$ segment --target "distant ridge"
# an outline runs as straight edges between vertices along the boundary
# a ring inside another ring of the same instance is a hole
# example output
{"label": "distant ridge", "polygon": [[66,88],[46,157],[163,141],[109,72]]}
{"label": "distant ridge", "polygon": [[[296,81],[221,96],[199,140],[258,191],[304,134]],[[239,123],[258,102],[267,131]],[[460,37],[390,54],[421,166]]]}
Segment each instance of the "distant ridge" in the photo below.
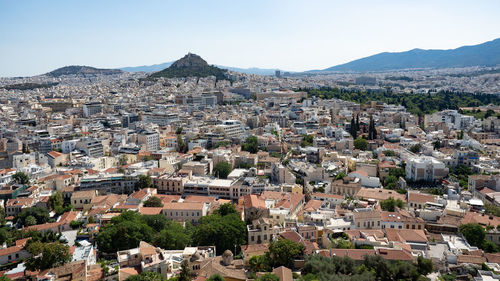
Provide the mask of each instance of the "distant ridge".
{"label": "distant ridge", "polygon": [[222,80],[227,79],[227,70],[222,69],[215,66],[210,65],[198,55],[189,53],[187,55],[171,64],[169,67],[157,72],[153,73],[149,77],[155,78],[162,77],[171,78],[194,77],[202,77],[215,76],[217,80]]}
{"label": "distant ridge", "polygon": [[102,69],[86,66],[79,66],[73,65],[75,66],[67,66],[60,68],[59,68],[48,73],[46,75],[54,77],[58,77],[64,75],[75,75],[79,74],[88,75],[92,75],[96,74],[107,75],[119,74],[122,73],[122,70],[116,69]]}
{"label": "distant ridge", "polygon": [[363,58],[325,69],[311,72],[326,72],[330,71],[349,72],[387,71],[389,70],[412,69],[433,68],[431,69],[462,67],[483,66],[493,66],[500,65],[500,38],[480,44],[471,46],[465,46],[454,49],[446,50],[432,50],[414,49],[409,51],[392,53],[386,52]]}
{"label": "distant ridge", "polygon": [[[164,69],[172,65],[175,62],[166,62],[159,64],[147,65],[132,67],[123,67],[119,69],[127,72],[156,72]],[[250,74],[265,75],[274,75],[277,69],[268,69],[252,67],[250,68],[242,68],[226,66],[219,65],[215,65],[220,68],[242,73]]]}

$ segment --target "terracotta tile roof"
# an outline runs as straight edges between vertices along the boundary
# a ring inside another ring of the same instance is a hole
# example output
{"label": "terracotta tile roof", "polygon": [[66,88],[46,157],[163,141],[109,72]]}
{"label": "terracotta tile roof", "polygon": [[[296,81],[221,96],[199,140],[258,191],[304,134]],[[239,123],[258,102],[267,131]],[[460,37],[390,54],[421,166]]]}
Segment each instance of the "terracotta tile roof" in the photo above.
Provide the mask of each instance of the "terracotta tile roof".
{"label": "terracotta tile roof", "polygon": [[312,193],[312,197],[323,198],[329,198],[338,199],[342,199],[345,198],[341,195],[334,194],[320,193]]}
{"label": "terracotta tile roof", "polygon": [[73,198],[92,198],[96,196],[96,191],[94,190],[83,190],[81,191],[77,191],[73,192],[72,197]]}
{"label": "terracotta tile roof", "polygon": [[204,206],[204,203],[200,202],[187,202],[183,203],[177,202],[170,202],[172,203],[168,203],[164,204],[163,209],[166,210],[202,210]]}
{"label": "terracotta tile roof", "polygon": [[49,151],[51,152],[47,153],[50,157],[55,158],[62,156],[63,154],[59,152],[55,151]]}
{"label": "terracotta tile roof", "polygon": [[254,194],[249,194],[251,195],[246,195],[242,198],[244,198],[244,208],[247,209],[253,208],[262,209],[267,209],[266,204],[265,206],[265,201],[258,196]]}
{"label": "terracotta tile roof", "polygon": [[192,195],[188,195],[184,200],[184,202],[197,202],[212,203],[216,201],[217,200],[215,196],[208,196]]}
{"label": "terracotta tile roof", "polygon": [[172,202],[176,202],[180,200],[181,199],[181,195],[169,195],[161,194],[157,194],[153,196],[161,199],[163,204]]}
{"label": "terracotta tile roof", "polygon": [[395,166],[394,162],[390,161],[384,161],[386,160],[382,161],[378,163],[378,167],[379,169],[392,168],[396,168],[396,164]]}
{"label": "terracotta tile roof", "polygon": [[420,193],[414,192],[409,192],[408,195],[408,202],[416,202],[424,204],[424,203],[429,202],[434,202],[435,198],[433,195]]}
{"label": "terracotta tile roof", "polygon": [[289,268],[282,266],[279,267],[274,269],[273,268],[273,273],[277,276],[279,277],[280,281],[293,281],[293,277],[292,272]]}
{"label": "terracotta tile roof", "polygon": [[241,250],[244,254],[249,256],[258,255],[265,253],[269,248],[269,244],[267,243],[263,243],[263,244],[243,245],[241,246]]}
{"label": "terracotta tile roof", "polygon": [[331,251],[322,251],[321,254],[327,256],[334,256],[343,257],[347,256],[354,260],[359,260],[357,261],[363,260],[366,255],[374,256],[376,253],[376,251],[372,249],[331,249]]}
{"label": "terracotta tile roof", "polygon": [[139,213],[141,213],[143,215],[156,215],[161,214],[163,208],[161,207],[140,207],[139,209]]}
{"label": "terracotta tile roof", "polygon": [[304,194],[290,193],[284,193],[280,201],[275,205],[275,208],[280,208],[280,207],[292,209],[296,208],[304,198],[305,196]]}
{"label": "terracotta tile roof", "polygon": [[416,242],[425,243],[429,242],[423,230],[403,229],[397,229],[385,228],[386,236],[389,240],[390,241],[396,241],[405,243],[406,242]]}
{"label": "terracotta tile roof", "polygon": [[309,212],[313,212],[317,210],[321,207],[322,203],[322,201],[311,199],[313,200],[308,201],[306,205],[304,207],[304,211]]}
{"label": "terracotta tile roof", "polygon": [[467,212],[463,218],[462,219],[461,223],[463,224],[472,223],[476,223],[480,224],[484,226],[490,225],[495,227],[500,224],[500,217],[496,217],[492,215],[488,215],[471,212]]}
{"label": "terracotta tile roof", "polygon": [[402,201],[406,201],[406,199],[405,195],[401,194],[400,194],[394,190],[391,190],[379,188],[361,188],[356,195],[356,197],[360,198],[369,199],[379,200],[377,201],[385,200],[391,197],[395,199],[401,199]]}
{"label": "terracotta tile roof", "polygon": [[485,252],[484,256],[487,260],[488,262],[493,263],[500,263],[500,254],[486,253]]}
{"label": "terracotta tile roof", "polygon": [[457,259],[457,263],[460,264],[464,263],[479,264],[486,262],[486,258],[481,256],[467,255],[459,255]]}
{"label": "terracotta tile roof", "polygon": [[295,231],[285,231],[281,233],[278,235],[284,239],[290,240],[297,243],[301,243],[303,240],[303,238]]}
{"label": "terracotta tile roof", "polygon": [[377,250],[377,254],[384,258],[388,260],[396,260],[413,261],[414,259],[413,255],[409,251],[405,250],[393,249],[384,249],[380,248],[378,249]]}

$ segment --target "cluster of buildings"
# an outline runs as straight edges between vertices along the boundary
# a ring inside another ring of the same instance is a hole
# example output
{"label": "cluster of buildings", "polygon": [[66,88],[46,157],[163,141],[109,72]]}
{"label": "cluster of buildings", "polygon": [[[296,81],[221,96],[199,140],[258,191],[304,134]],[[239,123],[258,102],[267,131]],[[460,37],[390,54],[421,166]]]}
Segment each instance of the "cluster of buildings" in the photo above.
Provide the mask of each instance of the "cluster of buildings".
{"label": "cluster of buildings", "polygon": [[[248,262],[251,257],[265,253],[270,243],[279,239],[288,239],[304,245],[306,254],[318,254],[326,256],[348,256],[358,261],[366,255],[379,255],[389,260],[415,261],[420,256],[431,259],[437,272],[464,272],[466,265],[481,266],[484,262],[491,268],[500,268],[500,255],[487,253],[469,243],[459,232],[460,224],[477,223],[485,228],[487,240],[500,246],[500,218],[485,212],[485,204],[500,207],[499,147],[500,125],[497,116],[479,120],[455,110],[445,110],[420,118],[410,113],[402,106],[373,102],[362,105],[346,101],[309,98],[306,92],[294,90],[303,87],[331,86],[328,81],[315,78],[270,77],[233,74],[233,83],[207,78],[162,79],[156,81],[143,80],[135,74],[120,74],[107,77],[90,77],[33,78],[60,82],[56,87],[24,91],[0,89],[0,205],[4,210],[7,227],[18,228],[16,216],[29,207],[49,208],[49,197],[57,191],[74,208],[46,223],[29,226],[25,230],[61,232],[72,247],[72,263],[37,274],[40,280],[59,280],[65,276],[77,280],[121,280],[144,271],[154,271],[169,279],[179,272],[182,261],[187,260],[194,277],[205,278],[215,273],[231,280],[249,279]],[[104,273],[103,266],[97,263],[100,254],[94,238],[101,227],[126,210],[148,215],[163,215],[172,221],[196,223],[224,203],[233,203],[247,225],[247,242],[238,254],[229,250],[217,257],[213,244],[168,251],[141,241],[137,248],[117,252],[115,260]],[[2,274],[12,279],[24,278],[26,273],[22,261],[29,256],[24,239],[10,245],[4,244],[0,250]],[[357,135],[365,137],[366,146],[359,147],[351,136],[353,120],[357,122]],[[353,246],[349,249],[334,248],[332,242],[341,236]],[[164,207],[145,207],[143,203],[152,197],[160,198]],[[471,172],[464,184],[454,172],[457,167]],[[287,268],[276,268],[275,274],[288,281],[291,277]],[[384,205],[390,198],[404,203],[389,210]],[[139,179],[151,177],[152,186],[142,187]],[[374,79],[354,79],[360,84],[374,85]],[[77,231],[70,226],[75,220],[86,225]],[[225,176],[220,170],[221,164],[227,164],[231,170]],[[28,182],[18,182],[20,172],[30,177]],[[377,138],[369,139],[372,121]],[[295,270],[305,262],[297,259]]]}

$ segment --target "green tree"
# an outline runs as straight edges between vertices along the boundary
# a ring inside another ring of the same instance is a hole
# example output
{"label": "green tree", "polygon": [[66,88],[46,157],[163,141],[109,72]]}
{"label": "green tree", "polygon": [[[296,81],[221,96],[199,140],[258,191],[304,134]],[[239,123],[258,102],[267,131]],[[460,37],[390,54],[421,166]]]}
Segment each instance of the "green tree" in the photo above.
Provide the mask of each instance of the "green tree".
{"label": "green tree", "polygon": [[258,140],[256,136],[249,136],[242,145],[241,148],[243,151],[247,151],[251,153],[257,153],[259,149],[258,148]]}
{"label": "green tree", "polygon": [[136,188],[140,189],[147,188],[152,188],[153,186],[153,181],[150,175],[139,175],[138,180],[136,183]]}
{"label": "green tree", "polygon": [[112,219],[110,223],[101,228],[97,236],[97,244],[100,250],[105,253],[114,253],[118,251],[138,247],[140,241],[151,242],[153,238],[154,232],[153,228],[144,222],[141,215],[132,211],[128,211],[123,213],[119,216]]}
{"label": "green tree", "polygon": [[191,243],[191,237],[192,233],[189,227],[184,228],[180,223],[173,221],[168,221],[167,225],[161,230],[154,240],[154,245],[161,248],[168,250],[176,250],[183,249]]}
{"label": "green tree", "polygon": [[214,176],[215,174],[218,178],[225,179],[226,179],[229,174],[230,174],[231,170],[231,165],[228,163],[224,161],[220,161],[222,162],[217,163],[214,168],[213,170]]}
{"label": "green tree", "polygon": [[217,274],[215,274],[211,275],[208,279],[207,277],[206,281],[225,281],[225,280],[221,275]]}
{"label": "green tree", "polygon": [[32,271],[49,269],[55,267],[61,266],[70,261],[72,256],[69,251],[69,247],[65,245],[58,242],[48,243],[43,243],[39,241],[29,243],[27,247],[27,251],[31,254],[31,257],[27,259],[25,264],[27,269]]}
{"label": "green tree", "polygon": [[409,148],[409,152],[410,151],[413,153],[419,153],[421,151],[422,145],[418,143],[418,144],[413,145]]}
{"label": "green tree", "polygon": [[193,234],[193,243],[196,245],[216,245],[217,254],[221,254],[228,249],[232,251],[237,247],[246,243],[247,233],[246,224],[241,219],[239,215],[234,213],[231,213],[224,216],[218,214],[214,214],[202,217]]}
{"label": "green tree", "polygon": [[439,150],[441,147],[441,142],[439,139],[434,142],[433,143],[434,150]]}
{"label": "green tree", "polygon": [[268,255],[255,255],[257,256],[252,256],[249,260],[249,268],[251,272],[266,272],[271,271],[270,261]]}
{"label": "green tree", "polygon": [[399,179],[392,175],[388,175],[384,180],[384,187],[387,189],[392,189],[392,190],[396,189],[398,181],[398,180]]}
{"label": "green tree", "polygon": [[418,256],[417,261],[417,266],[418,270],[421,274],[425,276],[433,272],[433,264],[431,260],[430,259],[426,259],[421,256]]}
{"label": "green tree", "polygon": [[49,212],[47,209],[36,207],[32,207],[24,209],[17,215],[17,217],[16,221],[18,221],[21,225],[26,226],[28,225],[26,221],[27,218],[31,216],[35,218],[36,220],[36,224],[40,224],[48,222],[49,218]]}
{"label": "green tree", "polygon": [[178,135],[182,134],[183,130],[183,127],[181,126],[177,128],[176,131],[176,135]]}
{"label": "green tree", "polygon": [[359,137],[354,140],[354,147],[357,149],[365,151],[367,149],[368,145],[368,144],[367,140],[360,137]]}
{"label": "green tree", "polygon": [[234,205],[230,203],[226,203],[221,205],[214,211],[214,213],[219,215],[224,216],[231,214],[238,214],[238,213]]}
{"label": "green tree", "polygon": [[276,275],[272,273],[267,273],[261,276],[256,279],[258,281],[280,281],[280,278]]}
{"label": "green tree", "polygon": [[380,207],[385,211],[394,212],[397,206],[399,208],[404,208],[405,205],[403,201],[400,199],[395,200],[393,197],[391,197],[385,200],[381,201],[380,202]]}
{"label": "green tree", "polygon": [[63,208],[64,202],[62,194],[60,191],[57,191],[49,197],[49,205],[52,210],[61,209]]}
{"label": "green tree", "polygon": [[336,175],[335,180],[343,179],[343,178],[347,176],[344,172],[341,172]]}
{"label": "green tree", "polygon": [[300,145],[301,145],[301,147],[313,146],[313,142],[314,138],[312,135],[303,135],[303,139]]}
{"label": "green tree", "polygon": [[270,242],[268,255],[270,262],[271,266],[275,267],[284,266],[290,268],[294,268],[294,260],[299,257],[303,256],[304,252],[304,245],[285,239],[280,239],[277,241]]}
{"label": "green tree", "polygon": [[339,238],[333,239],[332,238],[330,242],[330,246],[331,248],[342,249],[353,249],[354,247],[354,245],[349,241],[340,237]]}
{"label": "green tree", "polygon": [[150,271],[145,271],[141,273],[136,275],[129,276],[129,277],[124,280],[126,281],[162,281],[166,280],[162,277],[162,275],[156,272]]}
{"label": "green tree", "polygon": [[354,140],[355,139],[357,138],[357,129],[356,125],[355,120],[354,118],[351,119],[350,128],[350,133]]}
{"label": "green tree", "polygon": [[163,207],[163,204],[161,199],[157,197],[153,196],[148,199],[149,200],[144,201],[143,206],[146,207]]}
{"label": "green tree", "polygon": [[25,225],[28,226],[36,225],[37,223],[37,221],[35,217],[30,215],[25,218]]}
{"label": "green tree", "polygon": [[12,179],[18,184],[29,184],[29,182],[30,180],[28,175],[22,172],[16,172],[13,176],[12,174]]}
{"label": "green tree", "polygon": [[180,272],[178,277],[178,281],[189,281],[191,280],[189,264],[188,264],[187,260],[184,260],[181,264],[181,272]]}
{"label": "green tree", "polygon": [[182,137],[182,135],[178,134],[177,137],[177,151],[180,153],[186,153],[188,151],[188,147],[185,143]]}
{"label": "green tree", "polygon": [[128,161],[128,159],[127,155],[124,154],[120,156],[119,161],[119,166],[122,166],[127,165]]}
{"label": "green tree", "polygon": [[469,223],[467,224],[463,224],[459,226],[459,230],[463,235],[466,239],[470,245],[480,247],[482,244],[486,236],[484,228],[480,225],[476,223]]}
{"label": "green tree", "polygon": [[11,281],[11,279],[5,276],[0,276],[0,281]]}
{"label": "green tree", "polygon": [[6,221],[5,218],[6,214],[5,213],[5,209],[2,207],[4,206],[0,206],[0,226],[1,226],[5,225]]}

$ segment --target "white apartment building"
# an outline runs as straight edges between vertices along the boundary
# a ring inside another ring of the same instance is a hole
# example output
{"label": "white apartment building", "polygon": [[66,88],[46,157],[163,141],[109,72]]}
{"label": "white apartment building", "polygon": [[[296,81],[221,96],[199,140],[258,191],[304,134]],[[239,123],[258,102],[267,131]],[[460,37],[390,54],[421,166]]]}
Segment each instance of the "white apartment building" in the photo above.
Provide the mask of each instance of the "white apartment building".
{"label": "white apartment building", "polygon": [[100,113],[102,113],[103,108],[101,103],[87,103],[83,105],[83,112],[85,117],[87,117]]}
{"label": "white apartment building", "polygon": [[406,164],[406,179],[413,181],[433,181],[441,179],[447,176],[449,171],[446,167],[444,163],[432,157],[425,156],[423,157],[415,157],[409,158]]}
{"label": "white apartment building", "polygon": [[138,135],[138,144],[143,145],[145,145],[146,150],[149,151],[155,151],[159,149],[160,149],[160,141],[159,134],[155,132],[147,132],[142,134]]}
{"label": "white apartment building", "polygon": [[90,157],[100,157],[104,156],[104,151],[102,141],[98,139],[90,138],[86,138],[82,139],[76,143],[76,148],[78,149]]}
{"label": "white apartment building", "polygon": [[217,125],[217,128],[222,129],[222,130],[226,136],[226,137],[230,138],[235,137],[239,137],[243,135],[244,131],[244,130],[243,126],[239,120],[226,120],[221,124]]}

